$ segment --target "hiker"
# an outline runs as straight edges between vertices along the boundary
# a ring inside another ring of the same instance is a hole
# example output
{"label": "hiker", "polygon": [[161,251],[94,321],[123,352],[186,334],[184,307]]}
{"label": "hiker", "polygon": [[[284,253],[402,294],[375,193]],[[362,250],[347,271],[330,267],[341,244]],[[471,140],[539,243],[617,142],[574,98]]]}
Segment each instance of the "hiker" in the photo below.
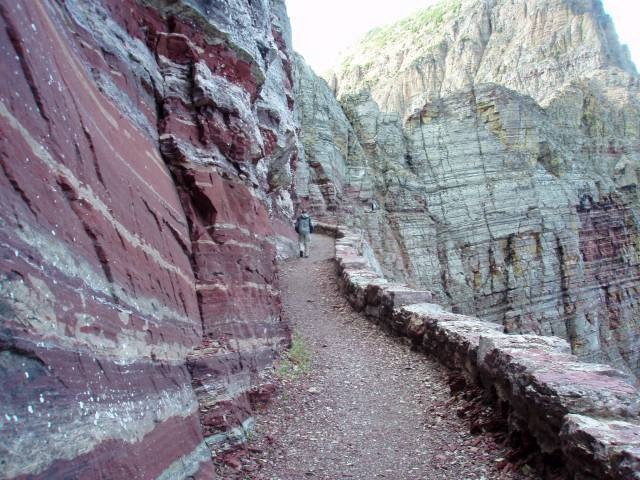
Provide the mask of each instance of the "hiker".
{"label": "hiker", "polygon": [[370,207],[371,205],[371,212],[375,212],[378,208],[379,206],[376,200],[374,199],[372,199],[371,202]]}
{"label": "hiker", "polygon": [[306,211],[306,209],[302,209],[302,213],[296,220],[295,230],[298,234],[299,244],[300,257],[309,257],[310,238],[310,234],[313,233],[313,225],[310,217]]}

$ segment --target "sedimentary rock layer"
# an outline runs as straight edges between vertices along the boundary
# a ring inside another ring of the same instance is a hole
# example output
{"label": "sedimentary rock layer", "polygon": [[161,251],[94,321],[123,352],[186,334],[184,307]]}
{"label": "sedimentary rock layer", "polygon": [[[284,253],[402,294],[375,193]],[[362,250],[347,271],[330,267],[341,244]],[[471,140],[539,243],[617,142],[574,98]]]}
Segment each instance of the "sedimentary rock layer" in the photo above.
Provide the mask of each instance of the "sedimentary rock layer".
{"label": "sedimentary rock layer", "polygon": [[[310,203],[318,205],[313,192],[330,183],[344,203],[332,216],[341,222],[362,227],[388,278],[431,288],[441,301],[462,313],[473,314],[503,325],[506,331],[557,335],[569,340],[574,352],[585,359],[612,364],[638,375],[640,367],[638,282],[639,278],[637,170],[640,163],[640,81],[599,1],[479,1],[445,2],[395,25],[372,32],[349,54],[330,82],[348,119],[346,123],[334,106],[301,111],[302,135],[309,165],[321,165],[323,171],[345,171],[337,182],[317,176],[317,187],[308,188]],[[301,105],[323,102],[330,88],[299,67]],[[330,148],[318,141],[313,132],[344,132]],[[370,201],[375,200],[382,208],[371,212]]]}
{"label": "sedimentary rock layer", "polygon": [[515,2],[500,0],[444,0],[397,23],[372,30],[343,55],[340,65],[326,75],[340,98],[349,93],[358,93],[365,84],[384,113],[399,113],[405,117],[428,102],[483,83],[495,83],[533,98],[542,105],[548,104],[566,84],[578,78],[587,78],[599,70],[613,67],[632,74],[636,71],[627,48],[620,46],[612,19],[605,13],[601,0],[526,0]]}
{"label": "sedimentary rock layer", "polygon": [[3,2],[0,6],[0,193],[0,319],[0,469],[2,478],[213,478],[212,451],[238,439],[251,422],[251,402],[266,391],[260,375],[289,336],[280,318],[280,302],[274,263],[277,255],[287,255],[291,245],[287,225],[292,212],[290,193],[296,150],[289,29],[283,2],[204,2],[67,0],[63,2]]}

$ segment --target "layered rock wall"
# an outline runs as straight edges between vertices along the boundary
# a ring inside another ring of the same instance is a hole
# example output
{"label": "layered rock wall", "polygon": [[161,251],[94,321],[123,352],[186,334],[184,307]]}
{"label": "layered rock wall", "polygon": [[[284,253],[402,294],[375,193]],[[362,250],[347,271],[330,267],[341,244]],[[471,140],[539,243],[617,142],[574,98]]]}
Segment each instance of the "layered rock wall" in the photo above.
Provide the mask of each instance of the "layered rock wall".
{"label": "layered rock wall", "polygon": [[[638,320],[638,166],[640,162],[640,81],[599,1],[477,1],[445,2],[397,24],[371,32],[347,56],[328,84],[336,93],[348,123],[336,113],[326,116],[302,109],[302,136],[307,147],[317,125],[330,125],[333,132],[349,132],[350,143],[335,142],[341,157],[326,148],[307,149],[308,161],[328,165],[339,157],[347,176],[341,180],[343,207],[332,215],[338,222],[363,228],[386,276],[417,286],[429,286],[443,303],[461,313],[472,314],[503,325],[507,331],[561,336],[570,341],[574,353],[594,362],[607,362],[639,375],[640,343]],[[311,97],[303,85],[318,81],[300,75],[302,102],[322,101],[330,87],[320,83]],[[370,201],[375,200],[382,208],[371,212]]]}
{"label": "layered rock wall", "polygon": [[[289,223],[295,200],[312,207],[318,215],[364,227],[370,245],[354,261],[367,294],[358,299],[371,315],[389,316],[400,303],[432,301],[503,324],[510,331],[561,335],[582,358],[609,361],[637,373],[639,357],[637,285],[638,269],[637,170],[640,152],[638,80],[597,1],[468,1],[428,14],[428,32],[409,23],[420,35],[437,35],[414,55],[415,37],[394,54],[347,69],[333,84],[342,101],[293,54],[283,0],[197,0],[28,0],[0,3],[0,244],[0,433],[0,470],[2,478],[214,478],[210,455],[243,439],[252,422],[252,408],[268,396],[271,388],[264,373],[290,334],[281,320],[275,259],[292,252]],[[606,445],[588,419],[568,416],[561,407],[553,427]],[[433,290],[414,290],[400,283],[380,288],[382,271],[392,278]],[[572,459],[585,454],[576,440]]]}
{"label": "layered rock wall", "polygon": [[0,281],[0,478],[213,478],[211,453],[241,438],[251,423],[251,405],[269,393],[261,374],[290,336],[281,319],[275,259],[291,250],[287,224],[292,214],[290,191],[297,150],[293,104],[292,52],[283,2],[66,0],[3,2],[0,6],[0,197],[1,276]]}
{"label": "layered rock wall", "polygon": [[299,137],[300,147],[300,156],[295,175],[295,189],[297,196],[322,217],[334,218],[349,207],[348,190],[354,190],[351,186],[358,177],[357,193],[364,201],[372,195],[373,189],[371,178],[366,176],[368,159],[351,124],[340,106],[335,100],[333,92],[327,88],[326,82],[317,76],[300,55],[295,55],[295,83],[296,109],[302,126]]}

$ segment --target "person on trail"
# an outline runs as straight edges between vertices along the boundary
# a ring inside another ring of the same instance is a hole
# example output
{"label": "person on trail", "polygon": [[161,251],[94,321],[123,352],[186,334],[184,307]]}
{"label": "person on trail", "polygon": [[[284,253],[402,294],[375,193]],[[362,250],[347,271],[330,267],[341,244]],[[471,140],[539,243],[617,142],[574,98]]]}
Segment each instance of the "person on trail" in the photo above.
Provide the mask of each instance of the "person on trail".
{"label": "person on trail", "polygon": [[309,257],[310,238],[310,234],[313,233],[313,225],[310,217],[306,211],[306,209],[303,209],[301,214],[296,221],[295,230],[298,234],[300,257]]}

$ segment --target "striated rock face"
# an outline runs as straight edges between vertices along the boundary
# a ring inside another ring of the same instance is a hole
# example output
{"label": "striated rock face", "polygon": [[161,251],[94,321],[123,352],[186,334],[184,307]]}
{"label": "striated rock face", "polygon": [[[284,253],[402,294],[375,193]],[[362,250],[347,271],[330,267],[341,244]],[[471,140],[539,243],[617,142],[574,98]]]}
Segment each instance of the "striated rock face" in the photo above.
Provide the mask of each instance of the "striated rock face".
{"label": "striated rock face", "polygon": [[[640,375],[640,337],[638,287],[640,272],[638,237],[638,168],[640,164],[640,81],[625,49],[619,46],[612,24],[597,0],[478,1],[446,2],[395,25],[373,31],[349,53],[329,82],[348,120],[335,113],[323,115],[303,110],[301,117],[308,163],[323,165],[344,159],[334,170],[345,169],[346,178],[318,183],[333,183],[346,206],[331,213],[342,223],[362,227],[387,277],[433,290],[439,301],[461,313],[477,315],[503,325],[508,332],[556,335],[569,340],[574,353],[587,360],[609,363]],[[319,81],[301,74],[300,104],[322,101],[330,87],[325,83],[312,92],[305,86]],[[332,132],[348,132],[349,143],[336,142],[328,148],[316,141],[309,146],[318,125]],[[373,213],[368,205],[373,198],[382,208]],[[334,112],[335,107],[321,107],[316,110]]]}
{"label": "striated rock face", "polygon": [[286,225],[292,214],[290,194],[297,149],[293,103],[293,65],[288,22],[282,1],[72,0],[45,2],[27,0],[0,4],[0,246],[0,433],[0,478],[213,478],[211,452],[240,438],[251,423],[251,404],[269,391],[260,376],[290,335],[279,317],[280,301],[274,261],[278,255],[287,255],[292,245]]}
{"label": "striated rock face", "polygon": [[[297,165],[295,183],[297,195],[306,200],[310,208],[322,215],[326,213],[330,216],[334,216],[348,206],[348,197],[344,194],[352,191],[363,200],[371,197],[373,190],[371,178],[366,175],[369,160],[359,141],[356,132],[324,80],[318,77],[299,55],[295,56],[295,84],[296,108],[301,125],[300,140],[300,160]],[[358,180],[357,189],[350,187]]]}

